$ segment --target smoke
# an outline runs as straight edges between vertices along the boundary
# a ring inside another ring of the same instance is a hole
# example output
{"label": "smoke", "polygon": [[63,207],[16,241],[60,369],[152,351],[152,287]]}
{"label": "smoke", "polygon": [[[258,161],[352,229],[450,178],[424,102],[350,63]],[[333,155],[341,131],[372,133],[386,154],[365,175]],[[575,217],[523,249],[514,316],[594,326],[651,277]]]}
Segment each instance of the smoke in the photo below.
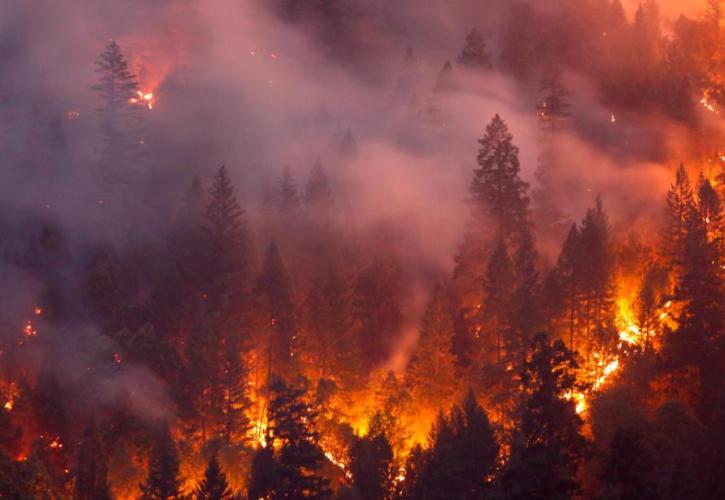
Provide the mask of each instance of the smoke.
{"label": "smoke", "polygon": [[[417,294],[411,299],[409,319],[392,365],[400,367],[415,335],[418,318],[431,283],[449,275],[467,214],[466,197],[480,137],[493,115],[499,113],[509,125],[520,153],[523,175],[532,185],[540,151],[540,128],[533,111],[540,98],[535,83],[523,86],[498,73],[471,75],[455,68],[458,90],[441,94],[433,91],[438,72],[446,60],[453,61],[467,32],[475,26],[485,33],[491,51],[499,46],[498,20],[507,12],[507,2],[493,0],[480,8],[477,2],[399,2],[398,9],[380,1],[381,21],[369,21],[372,10],[361,2],[352,3],[368,15],[349,27],[358,42],[341,48],[322,44],[313,30],[283,21],[265,1],[169,0],[114,2],[87,0],[72,2],[5,0],[0,13],[0,121],[3,181],[0,185],[5,225],[20,227],[40,218],[61,226],[68,236],[68,252],[73,254],[90,245],[110,243],[123,249],[135,237],[158,239],[173,218],[186,186],[196,173],[207,179],[222,163],[227,165],[252,215],[265,187],[289,164],[299,183],[319,159],[330,175],[347,224],[372,234],[385,227],[409,270]],[[643,120],[633,114],[611,118],[612,111],[600,103],[590,83],[575,74],[565,75],[574,97],[572,112],[576,130],[564,138],[567,197],[561,201],[566,214],[577,220],[601,193],[615,228],[647,227],[658,218],[662,195],[689,132],[665,118]],[[97,96],[89,89],[95,79],[94,61],[110,38],[119,42],[144,91],[154,92],[154,110],[144,110],[146,155],[129,175],[143,189],[126,198],[123,190],[108,198],[97,179]],[[165,399],[159,383],[139,384],[151,375],[133,365],[119,374],[105,374],[97,385],[114,394],[129,390],[143,411],[158,417]],[[108,344],[84,353],[81,338],[95,337],[93,326],[61,333],[79,341],[61,345],[63,356],[58,368],[68,379],[81,384],[90,359],[106,357],[114,348]],[[414,105],[392,102],[405,46],[412,47],[418,61]],[[6,235],[1,244],[3,256],[37,235],[30,229]],[[663,11],[668,18],[700,10],[699,2],[663,2]],[[2,296],[18,298],[17,288],[33,290],[39,286],[26,274],[12,279],[22,287],[2,285]],[[341,153],[340,142],[349,129],[356,142],[355,154]],[[29,305],[7,307],[3,315],[12,316]],[[557,249],[547,249],[552,259]]]}

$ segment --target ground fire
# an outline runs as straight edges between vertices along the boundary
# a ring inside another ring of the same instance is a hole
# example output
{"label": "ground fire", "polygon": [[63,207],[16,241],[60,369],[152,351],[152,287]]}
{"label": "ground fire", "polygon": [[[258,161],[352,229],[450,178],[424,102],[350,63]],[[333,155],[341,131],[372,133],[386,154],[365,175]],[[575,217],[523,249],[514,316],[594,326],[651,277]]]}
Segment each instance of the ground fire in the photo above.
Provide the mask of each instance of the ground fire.
{"label": "ground fire", "polygon": [[30,2],[11,0],[0,8],[0,387],[0,499],[322,499],[361,500],[478,499],[720,499],[725,497],[725,221],[725,35],[725,2],[714,0],[624,2],[619,0],[434,2],[297,1],[201,2],[52,2],[42,9]]}

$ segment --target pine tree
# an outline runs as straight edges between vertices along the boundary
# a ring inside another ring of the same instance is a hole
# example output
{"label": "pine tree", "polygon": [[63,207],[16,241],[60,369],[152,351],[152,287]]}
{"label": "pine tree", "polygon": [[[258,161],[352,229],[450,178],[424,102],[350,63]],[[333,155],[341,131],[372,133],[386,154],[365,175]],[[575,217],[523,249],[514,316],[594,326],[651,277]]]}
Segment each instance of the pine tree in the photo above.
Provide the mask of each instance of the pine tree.
{"label": "pine tree", "polygon": [[140,486],[142,500],[180,500],[182,496],[180,491],[181,483],[179,476],[179,459],[176,447],[167,423],[162,423],[156,430],[149,460],[147,479]]}
{"label": "pine tree", "polygon": [[496,438],[494,428],[485,412],[478,403],[473,392],[469,391],[461,406],[453,409],[451,419],[461,469],[461,482],[463,486],[463,498],[470,499],[484,498],[489,491],[491,482],[497,469],[497,463],[499,448]]}
{"label": "pine tree", "polygon": [[512,292],[515,285],[515,279],[514,272],[510,258],[504,243],[500,241],[490,258],[483,284],[485,298],[481,312],[483,328],[480,344],[483,350],[481,360],[487,362],[502,363],[506,360],[505,342],[512,337],[511,319],[512,315]]}
{"label": "pine tree", "polygon": [[562,170],[560,148],[558,143],[561,132],[565,129],[570,117],[568,98],[570,93],[563,84],[561,72],[557,67],[553,67],[541,81],[540,90],[544,94],[544,98],[537,108],[541,129],[541,153],[538,159],[538,165],[534,174],[538,185],[533,192],[533,197],[535,220],[541,235],[550,241],[557,240],[564,235],[566,230],[564,213],[560,207],[560,200],[562,196],[560,185],[560,174]]}
{"label": "pine tree", "polygon": [[473,70],[488,70],[492,69],[492,65],[490,56],[487,51],[485,43],[483,38],[477,29],[473,29],[467,36],[463,47],[458,56],[457,61],[460,65]]}
{"label": "pine tree", "polygon": [[676,173],[676,180],[671,186],[666,196],[665,231],[663,238],[664,253],[673,265],[678,265],[684,249],[684,243],[687,231],[687,222],[694,207],[694,198],[688,176],[682,163],[681,163]]}
{"label": "pine tree", "polygon": [[478,164],[470,190],[473,203],[492,219],[496,236],[503,239],[519,236],[521,229],[529,225],[528,209],[529,199],[526,193],[528,185],[519,178],[520,168],[517,147],[512,144],[513,139],[506,125],[499,115],[495,115],[491,122],[487,127],[485,136],[479,141],[480,147],[477,158]]}
{"label": "pine tree", "polygon": [[419,73],[417,61],[412,48],[407,46],[401,61],[398,78],[391,94],[391,102],[394,105],[409,106],[415,106],[418,100],[419,84]]}
{"label": "pine tree", "polygon": [[639,428],[621,428],[616,431],[603,460],[601,476],[607,491],[607,498],[615,498],[623,500],[654,500],[658,498],[656,485],[653,481],[653,454]]}
{"label": "pine tree", "polygon": [[427,402],[433,406],[446,407],[455,393],[456,380],[455,375],[455,358],[452,351],[453,327],[449,298],[447,292],[440,283],[435,289],[425,311],[417,345],[407,369],[406,379],[413,391],[421,401]]}
{"label": "pine tree", "polygon": [[139,130],[140,126],[139,107],[132,105],[133,99],[137,98],[138,85],[135,75],[130,73],[127,62],[124,57],[119,46],[115,41],[110,41],[96,61],[96,71],[99,75],[99,81],[90,88],[97,92],[102,101],[98,111],[100,122],[100,131],[103,142],[101,157],[101,165],[108,169],[113,162],[125,163],[134,158],[138,151],[140,146]]}
{"label": "pine tree", "polygon": [[583,326],[589,348],[596,346],[608,348],[613,348],[617,338],[614,322],[615,316],[613,295],[614,291],[614,257],[609,232],[608,219],[601,198],[597,197],[595,208],[589,209],[581,225],[581,243],[582,273],[577,277],[582,286],[584,305],[584,322]]}
{"label": "pine tree", "polygon": [[542,315],[539,302],[540,280],[536,265],[537,255],[531,231],[525,231],[521,241],[513,256],[512,263],[514,283],[511,300],[511,334],[506,340],[506,349],[508,361],[513,365],[515,371],[519,372],[523,366],[533,336],[542,319]]}
{"label": "pine tree", "polygon": [[257,450],[252,461],[248,486],[248,498],[253,499],[262,499],[283,498],[276,493],[281,485],[281,473],[275,458],[275,454],[272,446],[268,445]]}
{"label": "pine tree", "polygon": [[248,289],[251,271],[250,245],[245,222],[243,218],[244,214],[234,193],[234,188],[225,166],[221,166],[215,176],[208,194],[208,200],[204,216],[204,229],[206,234],[207,260],[208,271],[206,277],[208,281],[208,304],[211,309],[219,312],[225,324],[225,328],[235,328],[239,318],[236,314],[246,296]]}
{"label": "pine tree", "polygon": [[372,419],[368,433],[362,437],[356,437],[350,450],[350,469],[353,485],[363,500],[383,500],[389,497],[392,490],[395,473],[393,449],[385,434],[382,424],[382,417],[378,412]]}
{"label": "pine tree", "polygon": [[419,471],[416,476],[409,479],[415,483],[411,486],[412,493],[410,498],[451,498],[472,499],[485,498],[489,492],[491,481],[496,470],[499,447],[496,441],[493,427],[490,423],[486,414],[477,403],[474,394],[470,391],[461,406],[456,406],[448,417],[440,414],[431,432],[429,441],[430,447],[418,465]]}
{"label": "pine tree", "polygon": [[307,216],[319,221],[329,220],[334,203],[334,198],[328,178],[324,169],[318,160],[314,165],[307,181],[303,198],[305,211]]}
{"label": "pine tree", "polygon": [[268,247],[265,256],[262,272],[257,281],[256,289],[265,317],[265,323],[268,327],[268,356],[270,365],[267,370],[279,372],[284,372],[294,360],[297,341],[297,321],[295,309],[285,267],[276,243],[272,242]]}
{"label": "pine tree", "polygon": [[219,463],[216,453],[213,453],[209,460],[208,464],[205,471],[204,477],[198,485],[196,489],[195,496],[196,500],[230,500],[234,498],[229,486],[226,476]]}
{"label": "pine tree", "polygon": [[297,216],[301,210],[301,200],[298,192],[298,188],[289,166],[285,166],[277,182],[277,186],[274,192],[275,203],[277,208],[278,213],[281,217],[288,218],[293,218]]}
{"label": "pine tree", "polygon": [[583,261],[581,235],[578,226],[574,222],[570,229],[557,262],[555,272],[559,286],[561,286],[564,300],[567,328],[569,340],[569,350],[577,351],[579,347],[575,342],[580,322],[580,314],[582,290],[582,285],[579,280],[580,275],[583,269]]}
{"label": "pine tree", "polygon": [[433,91],[435,93],[451,92],[457,89],[458,85],[455,76],[453,67],[449,61],[446,61],[439,72],[437,76]]}
{"label": "pine tree", "polygon": [[573,353],[566,348],[560,339],[550,343],[546,335],[541,333],[534,338],[528,361],[522,374],[522,381],[526,397],[521,409],[520,422],[513,438],[511,457],[501,477],[501,485],[506,498],[515,499],[571,499],[579,490],[577,471],[587,452],[588,443],[581,433],[583,422],[575,410],[575,403],[567,396],[577,389],[574,373],[578,366]]}
{"label": "pine tree", "polygon": [[542,128],[546,133],[553,133],[561,131],[570,117],[568,99],[570,95],[570,91],[564,86],[562,73],[558,67],[553,66],[546,74],[540,83],[540,92],[544,94],[543,100],[537,108]]}
{"label": "pine tree", "polygon": [[105,455],[96,423],[95,418],[91,416],[86,426],[79,449],[77,465],[75,469],[75,476],[74,499],[79,500],[108,500],[112,498],[107,476],[108,472]]}
{"label": "pine tree", "polygon": [[400,264],[394,258],[378,258],[373,262],[359,275],[354,288],[353,309],[355,322],[358,328],[359,347],[362,353],[364,366],[372,367],[382,363],[388,356],[392,347],[392,339],[402,324],[401,297],[403,287]]}
{"label": "pine tree", "polygon": [[[708,213],[718,205],[705,196],[688,217],[684,242],[684,248],[680,262],[680,274],[677,280],[675,292],[678,299],[684,303],[679,320],[679,328],[665,337],[664,356],[671,368],[680,368],[684,366],[693,366],[698,369],[701,385],[698,411],[701,416],[707,416],[718,391],[720,373],[723,368],[722,357],[725,350],[723,343],[725,336],[725,313],[723,309],[723,300],[725,296],[725,273],[723,269],[723,252],[719,246],[719,238],[712,238],[709,234]],[[721,215],[716,211],[710,214],[715,222]],[[702,207],[703,201],[709,207]],[[706,214],[704,219],[701,214]]]}
{"label": "pine tree", "polygon": [[357,340],[354,336],[353,305],[353,287],[351,279],[343,269],[343,264],[334,257],[316,274],[306,300],[305,332],[307,336],[305,342],[306,354],[312,358],[321,378],[333,377],[342,381],[345,386],[358,376],[360,363]]}
{"label": "pine tree", "polygon": [[319,444],[319,436],[315,428],[316,415],[311,406],[303,400],[307,391],[306,380],[298,387],[292,387],[278,377],[273,377],[270,387],[273,395],[269,405],[270,434],[280,448],[275,453],[278,466],[279,482],[276,491],[276,498],[312,498],[321,499],[330,497],[328,481],[319,475],[319,470],[325,458]]}

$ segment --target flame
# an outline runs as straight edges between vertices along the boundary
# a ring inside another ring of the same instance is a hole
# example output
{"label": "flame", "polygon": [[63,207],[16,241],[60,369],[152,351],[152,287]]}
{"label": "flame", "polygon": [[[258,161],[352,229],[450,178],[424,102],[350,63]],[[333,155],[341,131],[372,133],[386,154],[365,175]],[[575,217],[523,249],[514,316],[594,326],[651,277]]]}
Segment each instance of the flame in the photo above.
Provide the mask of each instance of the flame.
{"label": "flame", "polygon": [[13,410],[14,404],[14,400],[10,399],[4,404],[3,408],[7,411],[9,412]]}
{"label": "flame", "polygon": [[709,111],[716,114],[719,114],[719,110],[715,106],[715,105],[711,100],[710,95],[712,90],[706,89],[703,91],[703,95],[700,101],[700,105],[701,104]]}
{"label": "flame", "polygon": [[136,92],[136,97],[129,98],[128,102],[132,105],[138,105],[147,109],[152,110],[154,107],[156,100],[154,96],[154,92],[144,90],[140,90]]}

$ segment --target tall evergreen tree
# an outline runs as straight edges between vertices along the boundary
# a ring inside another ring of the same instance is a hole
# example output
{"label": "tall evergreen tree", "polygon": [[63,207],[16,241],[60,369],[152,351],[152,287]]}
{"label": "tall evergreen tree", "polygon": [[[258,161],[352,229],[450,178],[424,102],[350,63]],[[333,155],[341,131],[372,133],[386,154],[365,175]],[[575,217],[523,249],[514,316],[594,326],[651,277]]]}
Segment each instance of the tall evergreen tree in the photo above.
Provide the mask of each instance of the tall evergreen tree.
{"label": "tall evergreen tree", "polygon": [[301,209],[301,202],[297,184],[292,174],[289,166],[284,166],[281,176],[277,179],[277,186],[274,192],[276,206],[278,212],[281,217],[289,218],[293,218],[297,216]]}
{"label": "tall evergreen tree", "polygon": [[275,498],[308,498],[321,499],[330,497],[329,482],[318,474],[325,457],[319,445],[319,436],[315,428],[316,414],[310,405],[303,400],[307,391],[306,380],[298,387],[290,386],[278,377],[273,377],[271,384],[272,398],[269,404],[269,434],[278,446],[275,454],[280,482],[276,485]]}
{"label": "tall evergreen tree", "polygon": [[452,342],[454,331],[450,300],[445,288],[440,283],[435,289],[425,311],[416,348],[407,369],[407,380],[417,398],[434,406],[447,407],[455,393],[456,380],[455,375],[455,361]]}
{"label": "tall evergreen tree", "polygon": [[373,417],[368,433],[362,437],[356,437],[350,450],[350,469],[353,485],[363,500],[383,500],[390,497],[392,490],[395,474],[393,449],[385,434],[382,424],[382,416],[378,413]]}
{"label": "tall evergreen tree", "polygon": [[560,131],[565,125],[567,121],[571,116],[568,110],[570,105],[568,99],[570,95],[570,91],[564,86],[562,71],[554,65],[545,75],[541,80],[539,89],[544,96],[537,109],[542,128],[546,132],[551,133]]}
{"label": "tall evergreen tree", "polygon": [[503,240],[520,234],[521,228],[528,226],[529,222],[528,211],[529,199],[526,193],[528,185],[520,179],[520,167],[517,147],[513,145],[513,139],[506,125],[499,115],[495,115],[491,122],[487,127],[485,136],[479,141],[480,147],[477,158],[478,167],[474,172],[474,178],[470,189],[473,201],[490,219],[497,236]]}
{"label": "tall evergreen tree", "polygon": [[474,70],[488,70],[492,69],[491,59],[482,36],[477,29],[473,29],[466,37],[464,45],[457,58],[457,63],[466,68]]}
{"label": "tall evergreen tree", "polygon": [[564,299],[566,328],[569,340],[569,349],[573,351],[577,350],[579,346],[575,344],[580,317],[582,285],[578,279],[583,268],[581,233],[576,223],[573,223],[569,231],[556,265],[555,272]]}
{"label": "tall evergreen tree", "polygon": [[654,500],[658,498],[656,485],[653,481],[653,452],[638,428],[618,428],[603,459],[601,477],[607,492],[607,498],[615,498],[623,500]]}
{"label": "tall evergreen tree", "polygon": [[96,70],[100,79],[91,88],[97,92],[101,100],[101,105],[98,110],[100,122],[100,131],[103,142],[101,153],[101,165],[107,169],[114,162],[123,162],[127,166],[127,162],[135,157],[140,147],[140,138],[139,134],[140,126],[139,107],[132,105],[132,101],[137,98],[138,84],[135,76],[129,71],[127,62],[123,55],[119,46],[115,41],[110,41],[96,61]]}
{"label": "tall evergreen tree", "polygon": [[589,209],[581,225],[581,244],[582,272],[578,278],[582,286],[584,305],[584,333],[589,350],[594,347],[614,348],[617,338],[614,322],[615,317],[614,304],[614,257],[608,221],[601,198],[597,197],[595,208]]}
{"label": "tall evergreen tree", "polygon": [[74,472],[75,476],[74,499],[79,500],[108,500],[112,498],[107,476],[108,471],[105,454],[95,419],[92,415],[85,429],[79,449],[77,465]]}
{"label": "tall evergreen tree", "polygon": [[433,499],[444,499],[451,498],[472,499],[485,498],[490,491],[490,487],[496,468],[499,448],[495,438],[493,427],[490,423],[486,414],[478,404],[472,392],[468,393],[462,405],[454,408],[448,418],[441,413],[431,432],[430,446],[419,465],[418,476],[410,479],[416,483],[412,485],[410,498]]}
{"label": "tall evergreen tree", "polygon": [[677,170],[675,182],[671,186],[666,196],[665,229],[663,247],[666,256],[673,265],[678,265],[684,249],[684,243],[687,232],[687,223],[691,213],[694,209],[694,197],[688,176],[682,163]]}
{"label": "tall evergreen tree", "polygon": [[213,453],[209,460],[202,480],[198,485],[196,489],[195,496],[196,500],[230,500],[234,497],[230,488],[226,476],[219,463],[216,453]]}
{"label": "tall evergreen tree", "polygon": [[521,370],[526,359],[526,355],[535,332],[542,320],[542,316],[539,298],[541,284],[536,265],[537,255],[533,238],[531,231],[525,231],[521,241],[514,253],[512,263],[514,282],[511,300],[511,334],[506,340],[506,348],[508,360],[517,372]]}
{"label": "tall evergreen tree", "polygon": [[352,279],[346,272],[338,258],[334,257],[327,262],[321,264],[323,267],[314,278],[306,300],[305,333],[304,344],[307,356],[313,360],[313,364],[322,378],[332,377],[341,381],[347,386],[358,374],[360,365],[358,342],[354,335],[353,298],[353,286]]}
{"label": "tall evergreen tree", "polygon": [[483,284],[484,292],[484,300],[481,312],[482,316],[481,322],[483,327],[479,344],[482,350],[481,360],[485,362],[503,363],[506,358],[505,344],[512,336],[511,320],[512,316],[512,292],[515,285],[515,277],[511,260],[504,242],[500,241],[490,258]]}
{"label": "tall evergreen tree", "polygon": [[179,459],[177,450],[168,425],[164,422],[156,429],[149,459],[148,476],[140,486],[142,500],[179,500],[183,497],[180,490],[181,482],[179,475]]}
{"label": "tall evergreen tree", "polygon": [[260,300],[265,322],[269,336],[267,340],[269,371],[283,372],[288,369],[293,362],[296,354],[297,334],[297,321],[295,309],[286,270],[276,243],[272,242],[268,247],[265,256],[262,272],[257,280],[256,291]]}
{"label": "tall evergreen tree", "polygon": [[537,108],[541,129],[541,153],[538,159],[538,165],[534,175],[538,184],[532,194],[533,200],[535,221],[540,234],[548,241],[554,241],[564,237],[566,230],[566,217],[560,205],[564,195],[561,189],[561,174],[563,170],[561,148],[559,144],[561,133],[565,130],[570,118],[568,97],[570,93],[563,84],[561,72],[557,67],[553,67],[546,74],[540,84],[540,91],[545,95]]}
{"label": "tall evergreen tree", "polygon": [[517,499],[569,499],[579,492],[578,469],[587,452],[587,440],[580,434],[583,422],[575,410],[575,403],[567,396],[576,390],[575,372],[577,365],[574,354],[565,347],[560,339],[551,343],[545,334],[541,333],[534,338],[528,361],[522,374],[522,380],[526,397],[521,409],[521,418],[513,439],[511,457],[501,477],[501,485],[506,498]]}

